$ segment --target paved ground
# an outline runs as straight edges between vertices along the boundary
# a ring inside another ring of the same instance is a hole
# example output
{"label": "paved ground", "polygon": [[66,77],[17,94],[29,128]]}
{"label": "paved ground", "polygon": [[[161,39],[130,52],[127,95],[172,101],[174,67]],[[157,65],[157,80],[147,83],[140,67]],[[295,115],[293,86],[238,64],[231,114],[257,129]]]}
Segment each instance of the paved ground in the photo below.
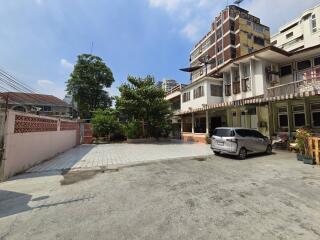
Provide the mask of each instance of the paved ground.
{"label": "paved ground", "polygon": [[0,239],[106,239],[110,240],[135,239],[182,239],[220,239],[271,240],[275,239],[320,240],[320,168],[302,164],[294,159],[294,154],[280,152],[270,156],[261,156],[241,161],[215,156],[156,162],[104,172],[92,171],[71,171],[62,176],[55,172],[43,172],[24,174],[0,184]]}
{"label": "paved ground", "polygon": [[209,145],[201,144],[184,143],[177,141],[170,143],[148,144],[117,144],[95,145],[81,145],[62,154],[49,161],[45,162],[30,169],[28,172],[38,172],[67,169],[76,169],[104,167],[112,165],[120,165],[154,161],[169,159],[174,159],[184,157],[212,155]]}

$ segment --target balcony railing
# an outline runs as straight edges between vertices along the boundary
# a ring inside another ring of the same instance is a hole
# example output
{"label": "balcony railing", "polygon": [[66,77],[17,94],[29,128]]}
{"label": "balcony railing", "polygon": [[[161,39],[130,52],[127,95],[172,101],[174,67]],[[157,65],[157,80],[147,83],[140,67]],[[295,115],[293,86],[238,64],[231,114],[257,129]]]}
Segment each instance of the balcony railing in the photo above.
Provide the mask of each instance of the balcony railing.
{"label": "balcony railing", "polygon": [[309,91],[320,90],[320,67],[316,67],[318,68],[311,68],[306,70],[295,72],[294,77],[295,75],[295,81],[290,82],[285,84],[281,84],[271,87],[268,88],[267,95],[269,97],[274,97],[284,95],[307,92]]}
{"label": "balcony railing", "polygon": [[167,96],[175,92],[180,91],[181,91],[181,89],[187,85],[184,84],[180,84],[174,87],[168,91],[166,92],[166,96]]}

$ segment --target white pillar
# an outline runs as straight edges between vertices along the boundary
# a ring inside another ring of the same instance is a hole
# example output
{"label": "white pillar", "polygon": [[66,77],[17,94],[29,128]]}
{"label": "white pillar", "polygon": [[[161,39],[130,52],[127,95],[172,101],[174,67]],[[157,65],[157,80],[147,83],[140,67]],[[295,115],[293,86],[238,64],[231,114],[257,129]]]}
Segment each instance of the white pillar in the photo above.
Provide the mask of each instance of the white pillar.
{"label": "white pillar", "polygon": [[192,113],[192,134],[194,134],[195,133],[194,128],[194,113]]}
{"label": "white pillar", "polygon": [[209,137],[209,110],[206,110],[206,133]]}
{"label": "white pillar", "polygon": [[183,132],[183,117],[181,115],[181,135]]}
{"label": "white pillar", "polygon": [[250,59],[250,78],[251,84],[250,82],[252,94],[254,96],[256,95],[256,91],[254,77],[254,60],[252,59]]}
{"label": "white pillar", "polygon": [[233,85],[234,77],[233,70],[234,69],[230,68],[230,80],[231,88],[231,92],[232,100],[234,98],[233,91]]}

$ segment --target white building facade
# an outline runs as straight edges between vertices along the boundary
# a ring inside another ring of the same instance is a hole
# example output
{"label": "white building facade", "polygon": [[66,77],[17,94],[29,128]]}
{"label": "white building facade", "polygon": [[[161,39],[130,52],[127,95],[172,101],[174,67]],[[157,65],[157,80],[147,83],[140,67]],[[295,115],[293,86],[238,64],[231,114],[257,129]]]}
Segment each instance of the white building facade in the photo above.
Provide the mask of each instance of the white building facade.
{"label": "white building facade", "polygon": [[271,44],[277,47],[285,50],[289,52],[297,51],[302,49],[311,47],[319,44],[320,40],[320,5],[315,7],[307,10],[302,13],[302,15],[290,22],[280,28],[278,33],[271,37]]}
{"label": "white building facade", "polygon": [[216,127],[243,127],[256,129],[268,137],[284,133],[290,137],[294,136],[296,130],[301,127],[310,127],[315,132],[320,132],[320,45],[311,47],[292,53],[270,46],[250,54],[237,58],[217,71],[224,76],[220,79],[205,77],[192,83],[181,90],[181,109],[179,115],[181,119],[181,135],[183,140],[190,141],[205,142]]}

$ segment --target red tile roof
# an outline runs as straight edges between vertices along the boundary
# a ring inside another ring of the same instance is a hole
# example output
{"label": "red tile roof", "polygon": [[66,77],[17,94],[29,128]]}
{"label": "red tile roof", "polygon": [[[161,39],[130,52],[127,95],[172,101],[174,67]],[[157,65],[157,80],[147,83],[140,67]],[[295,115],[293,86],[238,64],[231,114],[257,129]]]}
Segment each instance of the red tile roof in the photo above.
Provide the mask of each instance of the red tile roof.
{"label": "red tile roof", "polygon": [[1,96],[4,100],[6,97],[8,93],[9,95],[9,104],[16,104],[18,103],[26,105],[48,105],[53,106],[51,105],[58,106],[71,106],[62,100],[56,97],[51,95],[37,94],[31,93],[11,92],[3,92],[5,93],[0,93],[0,98]]}

